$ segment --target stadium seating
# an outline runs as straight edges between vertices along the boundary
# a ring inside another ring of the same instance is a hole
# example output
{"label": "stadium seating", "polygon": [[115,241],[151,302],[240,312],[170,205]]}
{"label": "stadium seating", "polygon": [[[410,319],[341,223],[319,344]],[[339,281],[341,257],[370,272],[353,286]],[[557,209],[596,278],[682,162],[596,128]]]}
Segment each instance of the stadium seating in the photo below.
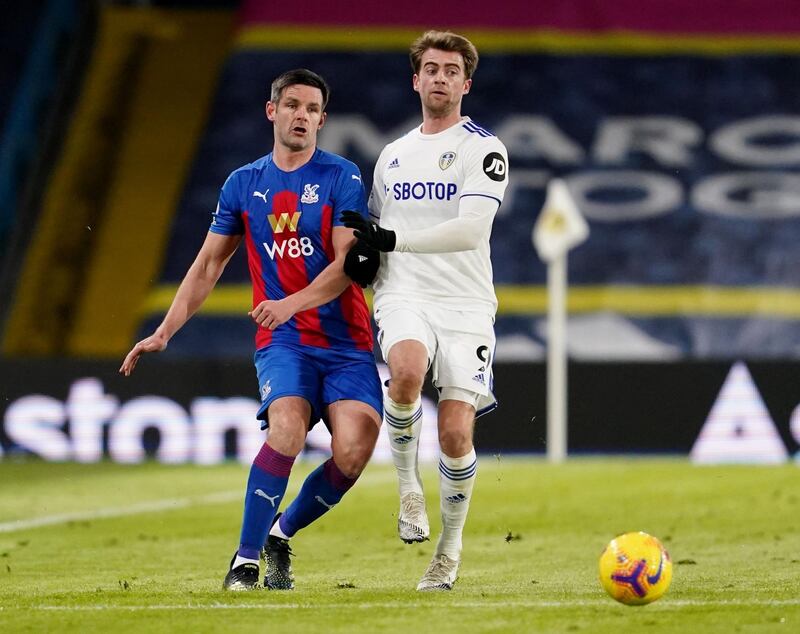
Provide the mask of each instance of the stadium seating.
{"label": "stadium seating", "polygon": [[[703,54],[589,55],[568,52],[548,56],[537,52],[509,54],[485,46],[473,90],[465,99],[464,112],[505,140],[510,152],[512,184],[493,228],[492,256],[500,300],[498,358],[541,358],[546,332],[543,315],[546,270],[531,246],[531,230],[542,204],[546,178],[562,174],[582,201],[592,229],[590,239],[569,256],[573,318],[570,354],[580,359],[643,359],[767,357],[794,356],[800,351],[796,294],[800,224],[796,211],[784,213],[764,199],[776,185],[760,178],[776,178],[792,165],[777,158],[768,165],[758,165],[758,146],[745,146],[736,171],[718,138],[749,125],[768,125],[750,113],[790,107],[791,91],[783,80],[787,65],[800,71],[799,59],[752,56],[734,51],[722,59]],[[357,161],[369,188],[373,161],[383,144],[414,125],[419,99],[410,89],[406,57],[397,51],[302,53],[253,47],[232,54],[222,76],[210,120],[175,219],[162,274],[162,284],[178,283],[206,233],[218,190],[231,170],[270,151],[272,134],[261,109],[270,79],[291,66],[310,66],[329,78],[333,87],[328,120],[320,145]],[[244,256],[239,253],[228,266],[222,285],[240,285],[239,303],[229,305],[224,324],[226,351],[238,355],[250,351],[253,328],[246,318],[248,273]],[[205,355],[209,324],[222,317],[206,314],[175,338],[174,354]],[[702,95],[685,83],[688,77],[716,77]],[[752,93],[736,73],[744,73],[764,86],[763,92]],[[718,189],[725,178],[742,179],[729,193]],[[780,143],[781,122],[775,121],[775,138],[767,143]],[[157,313],[143,324],[141,335],[157,322]],[[764,201],[748,208],[742,200]],[[537,288],[537,301],[524,299]],[[668,150],[659,154],[658,142]]]}

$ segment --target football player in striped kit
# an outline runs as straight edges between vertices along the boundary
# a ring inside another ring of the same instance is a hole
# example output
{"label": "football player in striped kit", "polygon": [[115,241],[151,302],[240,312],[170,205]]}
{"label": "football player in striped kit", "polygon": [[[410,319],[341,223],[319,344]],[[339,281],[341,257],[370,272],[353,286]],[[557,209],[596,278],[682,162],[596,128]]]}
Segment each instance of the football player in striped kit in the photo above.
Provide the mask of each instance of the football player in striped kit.
{"label": "football player in striped kit", "polygon": [[[264,587],[277,590],[294,588],[288,539],[333,508],[356,481],[374,450],[382,418],[382,390],[372,350],[373,340],[369,311],[360,286],[370,282],[377,266],[377,253],[358,246],[351,230],[343,226],[343,211],[366,216],[366,198],[358,167],[343,158],[316,148],[317,132],[324,125],[329,89],[322,77],[304,68],[284,73],[273,82],[265,114],[274,127],[273,152],[234,171],[224,183],[206,240],[178,290],[169,311],[155,333],[135,345],[119,370],[129,376],[142,353],[160,351],[204,302],[239,244],[244,241],[253,287],[253,308],[249,314],[257,324],[255,361],[262,403],[257,416],[269,433],[252,465],[246,491],[240,541],[222,586],[228,590],[247,590],[259,587],[260,557],[266,560]],[[282,513],[278,513],[294,460],[304,447],[308,429],[322,418],[332,435],[332,457],[307,476],[298,495]]]}
{"label": "football player in striped kit", "polygon": [[493,219],[502,201],[508,181],[508,155],[500,139],[461,113],[462,97],[469,92],[479,55],[470,40],[450,32],[428,31],[411,45],[414,90],[420,94],[423,123],[384,148],[375,166],[373,186],[369,200],[370,220],[356,214],[345,214],[345,225],[355,229],[355,235],[383,253],[374,286],[374,307],[380,345],[391,375],[384,407],[393,458],[399,478],[400,508],[398,523],[399,538],[408,543],[428,540],[430,529],[416,460],[422,416],[420,394],[428,368],[439,391],[438,428],[440,447],[440,506],[443,527],[431,562],[418,585],[417,590],[450,590],[455,583],[461,558],[462,535],[478,466],[472,438],[475,418],[497,405],[492,392],[492,358],[495,341],[493,325],[497,304],[493,286],[489,242]]}

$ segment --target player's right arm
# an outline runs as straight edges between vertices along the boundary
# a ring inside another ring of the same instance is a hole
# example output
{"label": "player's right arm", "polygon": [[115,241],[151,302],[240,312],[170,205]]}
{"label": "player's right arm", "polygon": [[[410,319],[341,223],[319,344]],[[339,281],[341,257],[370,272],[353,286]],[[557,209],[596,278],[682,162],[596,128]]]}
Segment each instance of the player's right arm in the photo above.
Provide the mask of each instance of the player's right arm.
{"label": "player's right arm", "polygon": [[201,306],[212,290],[234,252],[242,239],[242,235],[225,235],[209,232],[195,260],[181,283],[169,309],[164,319],[153,334],[135,344],[124,360],[119,371],[126,376],[130,375],[142,354],[148,352],[159,352],[165,349],[170,339],[190,318]]}
{"label": "player's right arm", "polygon": [[369,216],[377,222],[381,216],[381,212],[386,196],[386,189],[383,179],[383,175],[385,167],[385,158],[388,146],[383,149],[376,162],[373,172],[373,183],[367,203]]}

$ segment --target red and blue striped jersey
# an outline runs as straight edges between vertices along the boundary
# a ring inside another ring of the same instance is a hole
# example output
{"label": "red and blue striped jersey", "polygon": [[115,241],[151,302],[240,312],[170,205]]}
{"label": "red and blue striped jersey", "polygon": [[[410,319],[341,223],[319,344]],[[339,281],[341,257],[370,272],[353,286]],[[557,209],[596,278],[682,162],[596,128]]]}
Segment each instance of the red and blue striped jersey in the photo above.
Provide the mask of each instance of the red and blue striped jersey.
{"label": "red and blue striped jersey", "polygon": [[[244,235],[250,274],[253,286],[253,307],[266,299],[279,300],[307,286],[334,258],[332,235],[333,227],[342,226],[341,212],[352,209],[367,216],[365,193],[360,173],[356,165],[336,155],[317,149],[309,162],[292,172],[285,172],[275,165],[270,154],[232,172],[223,186],[210,231],[224,235]],[[256,334],[256,347],[261,348],[272,343],[304,344],[322,348],[372,350],[373,341],[369,311],[361,288],[353,282],[340,296],[321,306],[300,312],[273,331],[259,327]]]}

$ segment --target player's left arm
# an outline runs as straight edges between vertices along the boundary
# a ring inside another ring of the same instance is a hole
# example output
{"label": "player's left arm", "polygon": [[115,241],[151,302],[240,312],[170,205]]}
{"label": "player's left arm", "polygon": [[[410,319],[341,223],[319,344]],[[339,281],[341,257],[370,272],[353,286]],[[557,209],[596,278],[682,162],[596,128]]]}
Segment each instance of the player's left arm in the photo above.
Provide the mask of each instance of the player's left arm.
{"label": "player's left arm", "polygon": [[419,253],[443,253],[475,250],[490,234],[492,223],[501,203],[508,180],[508,159],[504,146],[493,136],[490,146],[483,146],[477,153],[474,148],[468,159],[469,164],[459,203],[458,216],[439,224],[419,229],[397,231],[383,228],[373,221],[347,211],[344,216],[345,226],[355,229],[355,236],[373,248],[386,252],[393,251]]}
{"label": "player's left arm", "polygon": [[500,200],[483,195],[473,195],[460,198],[458,217],[433,226],[414,230],[396,231],[395,251],[418,253],[440,253],[466,251],[477,249],[490,233],[493,221],[500,204]]}
{"label": "player's left arm", "polygon": [[293,317],[296,313],[325,304],[342,294],[352,281],[344,272],[344,262],[348,251],[356,242],[353,231],[344,227],[338,226],[332,230],[332,241],[335,257],[308,286],[280,300],[264,300],[248,313],[261,327],[273,330]]}

